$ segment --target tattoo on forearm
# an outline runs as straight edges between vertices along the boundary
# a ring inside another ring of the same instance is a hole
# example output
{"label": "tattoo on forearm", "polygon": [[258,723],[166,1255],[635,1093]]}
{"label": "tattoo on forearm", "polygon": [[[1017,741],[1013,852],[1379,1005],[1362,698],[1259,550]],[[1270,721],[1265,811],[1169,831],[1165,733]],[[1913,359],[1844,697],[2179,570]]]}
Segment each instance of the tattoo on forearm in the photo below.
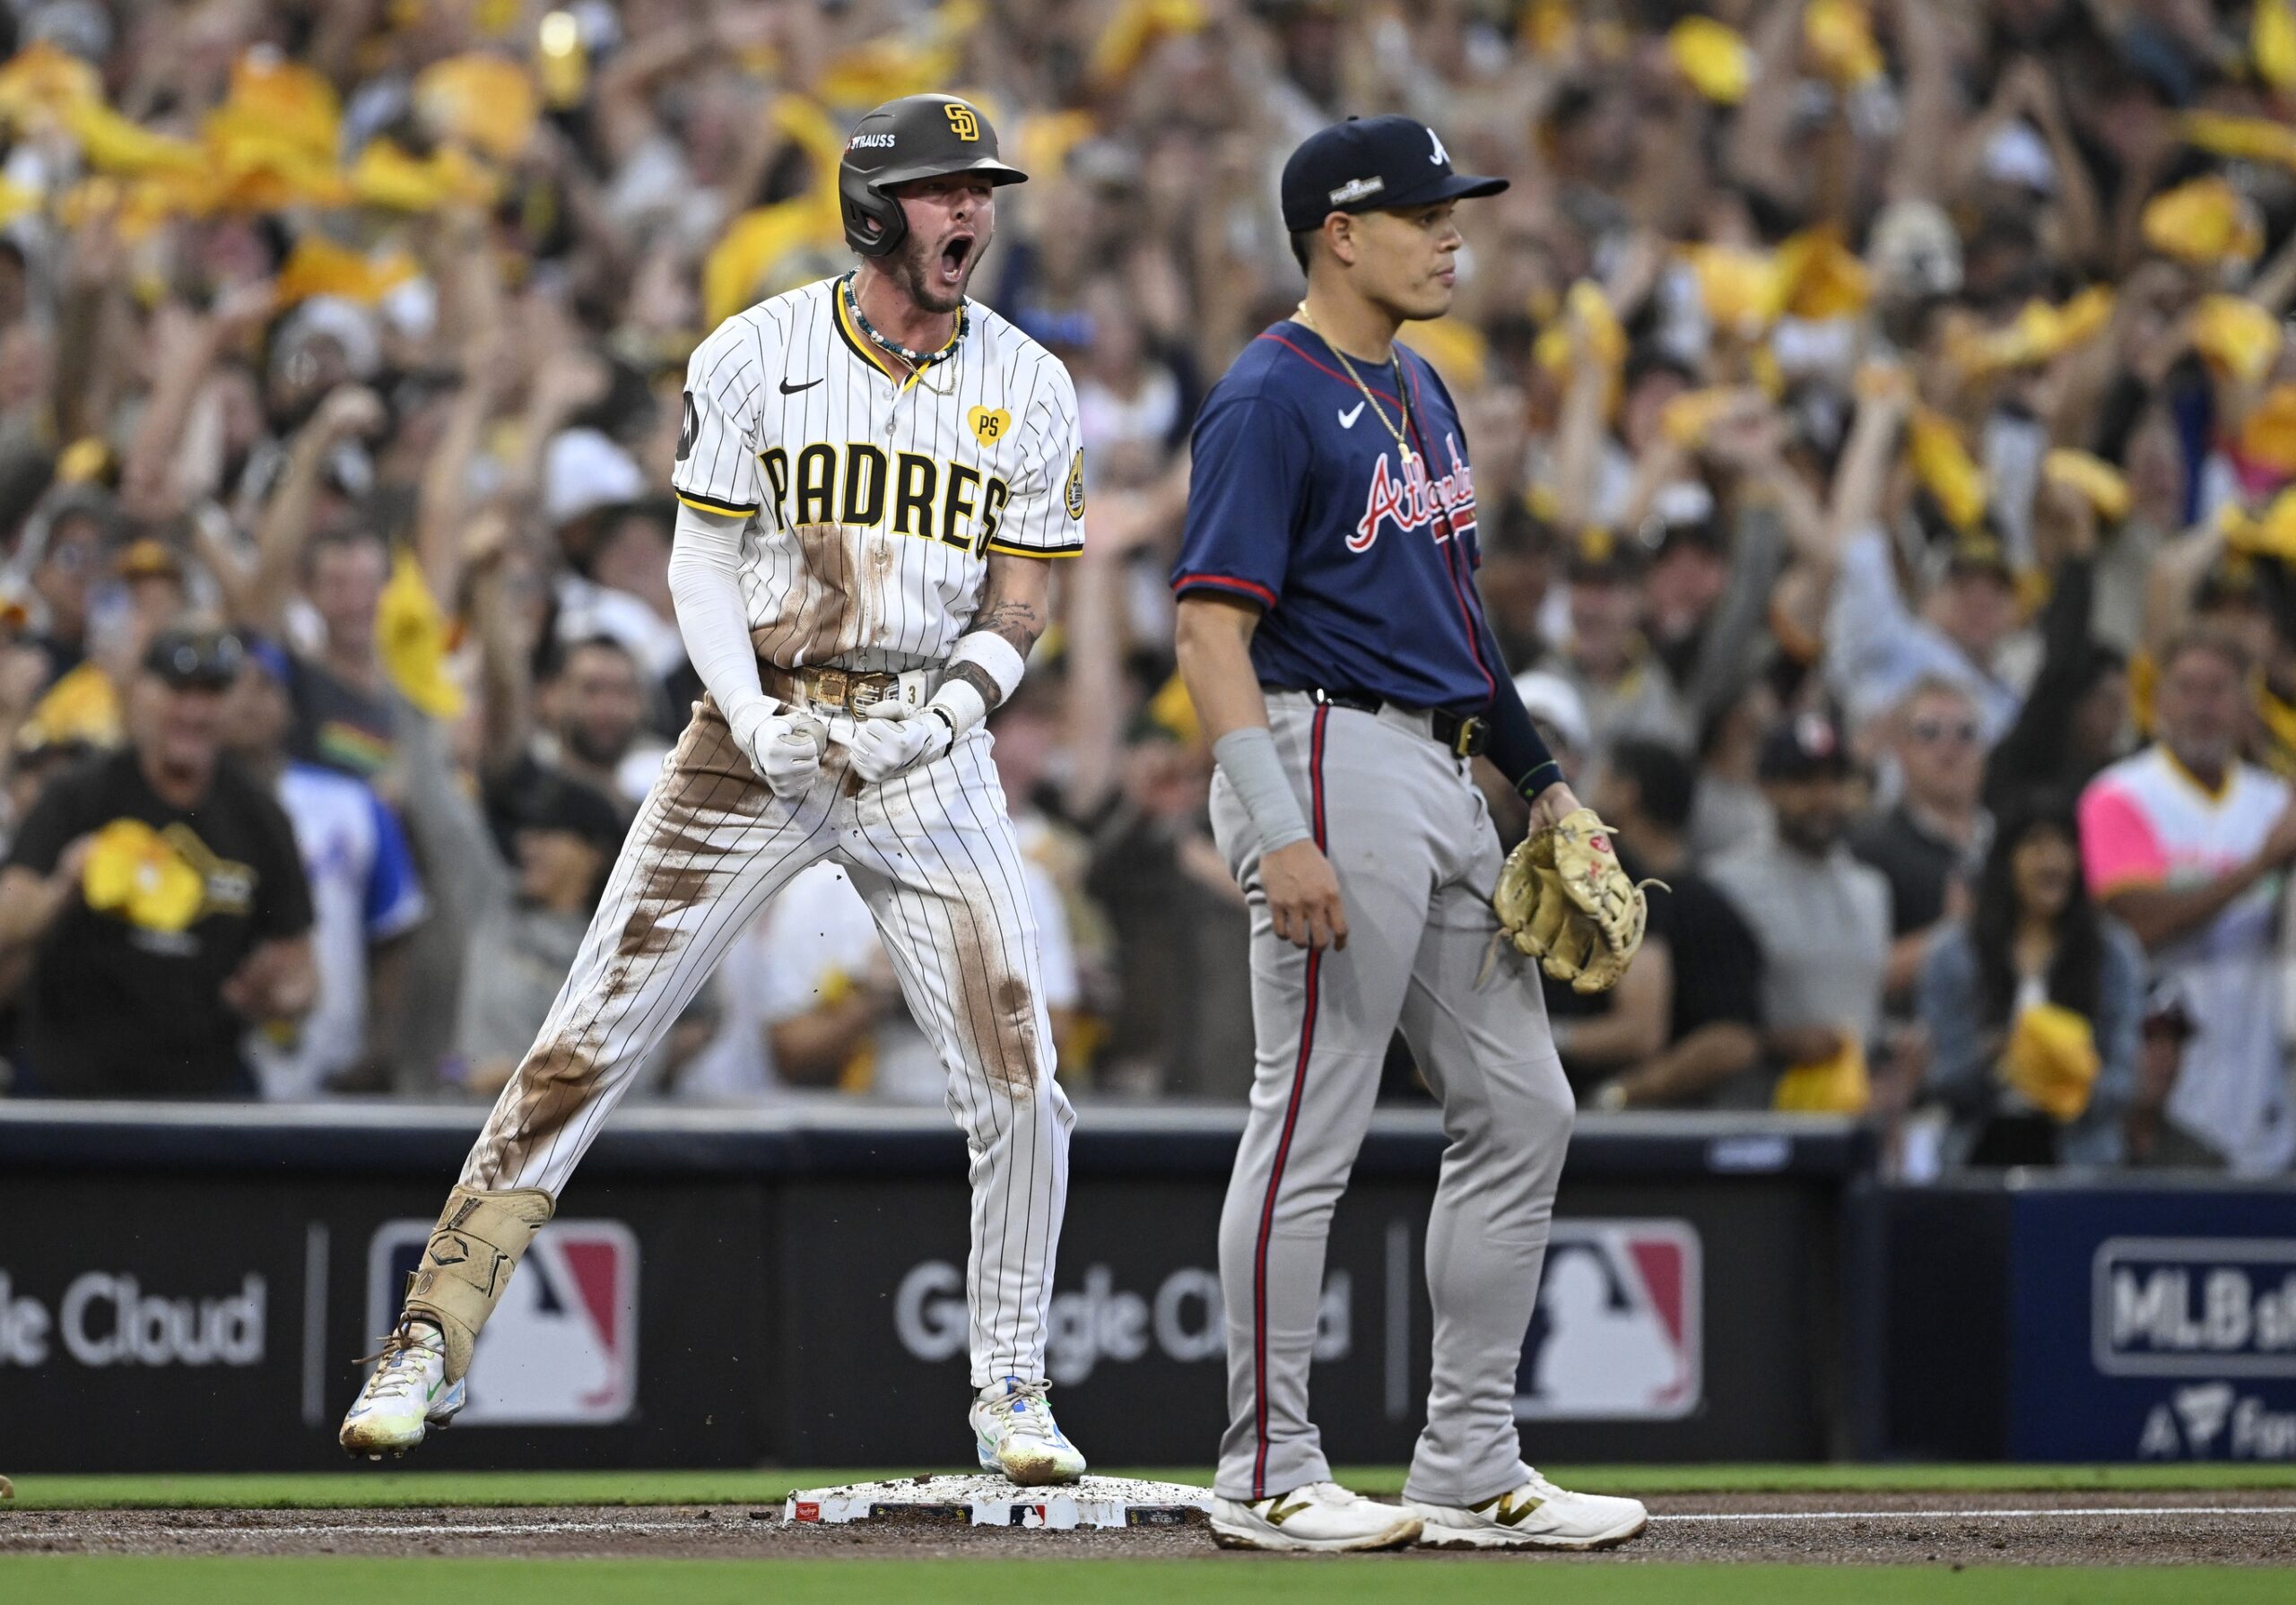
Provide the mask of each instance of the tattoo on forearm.
{"label": "tattoo on forearm", "polygon": [[1001,704],[1003,695],[994,678],[980,665],[969,662],[953,664],[947,676],[948,680],[961,681],[973,687],[980,695],[987,710],[994,710]]}
{"label": "tattoo on forearm", "polygon": [[999,635],[1025,658],[1045,628],[1045,620],[1036,607],[1025,602],[1000,599],[982,610],[970,624],[964,633],[985,631]]}

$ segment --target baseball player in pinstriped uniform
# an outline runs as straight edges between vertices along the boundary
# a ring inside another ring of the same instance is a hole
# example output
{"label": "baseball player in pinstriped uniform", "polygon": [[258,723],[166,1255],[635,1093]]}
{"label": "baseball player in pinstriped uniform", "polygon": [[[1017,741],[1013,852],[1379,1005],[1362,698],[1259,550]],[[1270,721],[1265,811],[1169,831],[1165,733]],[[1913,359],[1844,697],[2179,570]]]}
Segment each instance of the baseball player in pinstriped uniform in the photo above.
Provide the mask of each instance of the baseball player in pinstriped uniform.
{"label": "baseball player in pinstriped uniform", "polygon": [[429,1244],[400,1321],[341,1436],[353,1453],[404,1452],[460,1408],[472,1346],[512,1269],[630,1079],[762,904],[807,864],[840,863],[875,915],[912,1015],[936,1043],[971,1157],[971,1418],[980,1464],[1025,1484],[1074,1480],[1085,1461],[1054,1424],[1044,1385],[1045,1316],[1065,1202],[1071,1107],[1057,1085],[1033,920],[983,720],[1016,686],[1045,618],[1049,560],[1080,550],[1084,493],[1073,383],[1057,360],[962,291],[993,236],[996,187],[1025,178],[998,160],[995,134],[975,107],[945,95],[914,95],[879,108],[856,127],[840,169],[841,207],[857,271],[776,297],[726,320],[691,357],[674,485],[682,503],[669,577],[687,649],[709,691],[633,825],[581,950],[540,1036],[497,1103]]}
{"label": "baseball player in pinstriped uniform", "polygon": [[[1301,308],[1254,340],[1208,397],[1197,421],[1187,533],[1175,575],[1179,664],[1220,765],[1212,796],[1215,837],[1251,904],[1257,1080],[1220,1230],[1231,1410],[1214,1488],[1213,1535],[1231,1546],[1282,1549],[1370,1549],[1402,1545],[1594,1548],[1632,1537],[1647,1519],[1635,1501],[1566,1493],[1524,1465],[1513,1414],[1516,1378],[1573,1110],[1535,976],[1500,938],[1500,846],[1469,766],[1484,754],[1528,800],[1542,838],[1581,820],[1588,848],[1570,854],[1575,886],[1613,894],[1612,914],[1639,908],[1592,815],[1581,813],[1508,679],[1475,590],[1474,497],[1463,427],[1435,369],[1393,341],[1402,322],[1441,316],[1452,299],[1456,202],[1505,188],[1505,180],[1457,175],[1434,131],[1405,117],[1346,122],[1311,136],[1285,165],[1282,210],[1309,282]],[[1448,1140],[1428,1232],[1427,1272],[1435,1320],[1429,1414],[1398,1510],[1335,1485],[1308,1410],[1308,1379],[1330,1218],[1369,1121],[1387,1043],[1399,1025],[1439,1102]],[[1584,921],[1555,900],[1522,950],[1588,950]],[[1639,921],[1620,920],[1587,989],[1614,980],[1639,939]],[[1549,973],[1577,975],[1578,959],[1547,958]]]}

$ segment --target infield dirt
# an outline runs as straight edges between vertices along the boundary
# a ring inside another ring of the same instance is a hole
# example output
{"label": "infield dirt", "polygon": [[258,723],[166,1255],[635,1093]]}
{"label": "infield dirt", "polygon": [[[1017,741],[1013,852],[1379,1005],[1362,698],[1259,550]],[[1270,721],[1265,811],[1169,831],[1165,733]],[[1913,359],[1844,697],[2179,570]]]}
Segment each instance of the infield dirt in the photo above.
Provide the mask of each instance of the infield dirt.
{"label": "infield dirt", "polygon": [[[578,1556],[738,1558],[1124,1557],[1255,1560],[1215,1549],[1204,1527],[1064,1532],[914,1523],[829,1527],[784,1524],[778,1506],[718,1505],[501,1509],[0,1511],[0,1554]],[[2154,1566],[2184,1565],[2296,1566],[2296,1492],[2277,1492],[1665,1496],[1648,1499],[1654,1521],[1641,1538],[1586,1563],[1662,1561],[1865,1564]],[[1378,1563],[1416,1564],[1443,1557],[1416,1550]]]}

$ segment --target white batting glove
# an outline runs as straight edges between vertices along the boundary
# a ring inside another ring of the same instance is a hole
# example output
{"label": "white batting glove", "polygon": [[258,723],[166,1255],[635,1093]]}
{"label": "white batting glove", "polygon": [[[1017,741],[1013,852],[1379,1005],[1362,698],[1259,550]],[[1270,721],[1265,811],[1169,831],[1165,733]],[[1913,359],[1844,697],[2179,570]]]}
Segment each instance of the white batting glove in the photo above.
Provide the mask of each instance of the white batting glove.
{"label": "white batting glove", "polygon": [[764,698],[744,704],[727,717],[735,743],[778,798],[794,801],[809,790],[817,777],[827,742],[827,729],[822,721],[804,712],[779,712]]}
{"label": "white batting glove", "polygon": [[921,708],[887,699],[860,708],[857,732],[848,743],[853,770],[866,783],[875,784],[918,764],[944,755],[954,742],[953,727],[944,715],[930,706]]}

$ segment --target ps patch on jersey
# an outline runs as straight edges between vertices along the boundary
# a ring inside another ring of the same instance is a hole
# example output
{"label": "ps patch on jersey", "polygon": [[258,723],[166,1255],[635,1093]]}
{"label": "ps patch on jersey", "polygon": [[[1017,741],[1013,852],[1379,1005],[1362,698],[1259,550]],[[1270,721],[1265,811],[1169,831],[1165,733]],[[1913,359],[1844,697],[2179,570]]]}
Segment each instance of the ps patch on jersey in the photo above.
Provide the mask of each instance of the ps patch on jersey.
{"label": "ps patch on jersey", "polygon": [[683,394],[683,421],[675,455],[677,463],[684,463],[689,457],[699,436],[700,421],[692,394],[690,390]]}
{"label": "ps patch on jersey", "polygon": [[1083,447],[1079,447],[1076,450],[1064,490],[1064,504],[1071,520],[1080,520],[1085,509],[1084,464]]}
{"label": "ps patch on jersey", "polygon": [[975,406],[967,413],[967,422],[976,438],[984,447],[994,447],[1011,428],[1011,415],[1005,409]]}

